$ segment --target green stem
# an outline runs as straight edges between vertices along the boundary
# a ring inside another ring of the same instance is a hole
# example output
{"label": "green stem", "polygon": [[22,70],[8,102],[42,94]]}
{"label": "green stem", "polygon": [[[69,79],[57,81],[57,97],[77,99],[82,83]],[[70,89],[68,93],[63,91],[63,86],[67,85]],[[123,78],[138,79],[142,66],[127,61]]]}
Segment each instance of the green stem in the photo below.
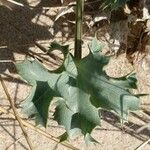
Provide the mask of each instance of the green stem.
{"label": "green stem", "polygon": [[74,57],[77,59],[81,59],[82,55],[82,26],[83,16],[84,4],[84,0],[76,0],[76,22],[75,37],[75,48]]}

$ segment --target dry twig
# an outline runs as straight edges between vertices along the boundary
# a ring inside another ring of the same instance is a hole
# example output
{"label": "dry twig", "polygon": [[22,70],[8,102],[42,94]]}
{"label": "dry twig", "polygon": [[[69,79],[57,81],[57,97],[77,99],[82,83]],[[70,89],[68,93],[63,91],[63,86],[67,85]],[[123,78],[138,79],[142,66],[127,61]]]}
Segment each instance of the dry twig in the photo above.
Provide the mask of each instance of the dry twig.
{"label": "dry twig", "polygon": [[1,83],[6,95],[11,106],[14,113],[14,115],[20,126],[26,140],[31,150],[33,150],[34,149],[31,142],[29,137],[22,123],[22,121],[18,114],[18,113],[11,98],[6,86],[0,74],[0,79]]}
{"label": "dry twig", "polygon": [[[37,127],[36,127],[30,123],[26,121],[21,119],[22,120],[22,124],[27,127],[33,130],[46,137],[58,143],[60,142],[59,139],[48,133],[41,129]],[[14,119],[15,119],[15,118],[14,114],[7,110],[1,107],[0,108],[0,112],[4,113],[8,115],[10,115],[8,116]],[[62,145],[67,147],[73,150],[79,150],[79,149],[75,147],[68,143],[69,142],[64,141],[64,142],[59,143],[62,144]]]}
{"label": "dry twig", "polygon": [[4,149],[6,150],[10,149],[13,145],[19,142],[19,141],[22,137],[23,136],[19,137],[20,138],[16,139],[16,141],[12,143],[7,147]]}
{"label": "dry twig", "polygon": [[144,146],[150,142],[150,137],[149,139],[136,148],[135,150],[141,150]]}

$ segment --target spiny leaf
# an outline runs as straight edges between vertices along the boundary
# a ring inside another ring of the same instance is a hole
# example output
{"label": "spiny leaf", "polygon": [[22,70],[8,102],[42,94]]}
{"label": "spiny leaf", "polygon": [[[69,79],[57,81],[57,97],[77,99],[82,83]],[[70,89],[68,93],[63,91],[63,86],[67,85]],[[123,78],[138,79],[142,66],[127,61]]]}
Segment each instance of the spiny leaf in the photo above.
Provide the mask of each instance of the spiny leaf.
{"label": "spiny leaf", "polygon": [[55,115],[54,113],[55,119],[56,120],[57,120],[59,124],[64,125],[69,136],[72,137],[72,131],[80,131],[76,128],[79,128],[83,134],[90,133],[92,130],[94,125],[94,127],[99,124],[100,120],[99,116],[98,109],[91,104],[90,99],[90,95],[87,93],[86,93],[79,88],[81,81],[76,82],[78,81],[68,76],[67,78],[67,73],[63,72],[62,77],[58,83],[57,89],[60,93],[61,97],[63,97],[64,100],[59,100],[57,105]]}
{"label": "spiny leaf", "polygon": [[36,122],[36,124],[41,124],[46,127],[48,115],[49,106],[55,94],[49,86],[47,82],[44,82],[38,81],[34,87],[33,88],[31,93],[30,94],[22,104],[23,109],[22,110],[28,117],[33,116],[31,117],[35,116]]}
{"label": "spiny leaf", "polygon": [[58,137],[59,140],[60,138],[60,142],[63,142],[67,140],[68,136],[67,132],[66,131],[65,133]]}
{"label": "spiny leaf", "polygon": [[68,46],[69,47],[68,45],[63,46],[54,41],[55,42],[52,42],[49,48],[48,54],[49,53],[53,51],[53,50],[57,50],[61,51],[64,55],[65,57],[69,52]]}
{"label": "spiny leaf", "polygon": [[[85,87],[88,87],[87,90],[89,90],[92,96],[91,97],[92,103],[96,105],[95,106],[99,107],[113,110],[117,112],[121,117],[125,119],[127,118],[128,110],[129,110],[131,105],[135,105],[135,109],[137,109],[139,104],[139,99],[131,94],[127,89],[126,85],[124,84],[117,85],[115,82],[111,82],[111,80],[109,80],[109,78],[103,70],[104,69],[96,69],[98,68],[98,64],[103,64],[101,61],[104,59],[93,59],[96,57],[91,57],[93,56],[85,58],[86,60],[87,61],[82,60],[84,61],[80,67],[81,72],[80,73],[82,80],[84,79],[89,86],[87,86]],[[91,89],[89,88],[90,87],[91,87]],[[133,106],[131,109],[132,110]]]}
{"label": "spiny leaf", "polygon": [[132,89],[137,89],[137,84],[136,83],[137,81],[135,73],[128,75],[124,77],[118,78],[116,79],[118,80],[114,79],[111,78],[110,81],[119,86],[123,87],[127,89],[134,88]]}
{"label": "spiny leaf", "polygon": [[50,86],[50,87],[54,87],[56,82],[60,75],[52,72],[50,72],[41,64],[36,60],[32,61],[26,60],[21,63],[17,63],[16,66],[16,67],[18,71],[18,72],[22,77],[24,79],[30,84],[34,86],[34,84],[35,86],[37,81],[46,81],[44,82],[48,81]]}
{"label": "spiny leaf", "polygon": [[59,99],[58,104],[56,108],[56,110],[54,114],[54,119],[58,121],[57,122],[61,125],[65,126],[65,128],[68,134],[69,134],[69,133],[71,129],[72,114],[73,116],[74,112],[71,110],[70,109],[66,104],[64,100],[60,100]]}
{"label": "spiny leaf", "polygon": [[99,145],[99,142],[92,137],[88,132],[85,137],[85,142],[88,146],[90,143],[98,143]]}
{"label": "spiny leaf", "polygon": [[76,78],[78,74],[77,68],[74,61],[72,57],[72,55],[68,54],[68,58],[66,60],[65,58],[64,65],[65,69],[67,72],[67,74],[68,72],[70,76],[74,78]]}
{"label": "spiny leaf", "polygon": [[98,41],[96,37],[94,37],[92,41],[89,45],[91,52],[94,53],[100,52],[102,50],[102,46]]}
{"label": "spiny leaf", "polygon": [[22,104],[23,109],[22,109],[25,114],[27,114],[28,117],[32,117],[35,116],[36,122],[37,124],[41,124],[44,126],[46,126],[48,115],[48,111],[50,103],[52,100],[54,95],[57,96],[56,94],[51,88],[55,89],[55,85],[59,76],[58,74],[50,73],[49,73],[47,69],[42,66],[37,60],[33,61],[25,60],[24,62],[16,64],[16,67],[21,76],[33,86],[31,93],[29,95]]}
{"label": "spiny leaf", "polygon": [[96,126],[100,124],[100,118],[99,109],[104,109],[113,110],[118,113],[121,119],[127,119],[128,113],[130,110],[133,111],[139,109],[139,98],[132,94],[128,89],[136,88],[136,78],[132,75],[124,77],[117,79],[110,78],[105,72],[104,68],[109,61],[109,57],[103,56],[100,52],[102,47],[95,37],[89,47],[90,51],[89,55],[82,59],[76,62],[72,56],[69,52],[68,46],[62,46],[56,43],[51,43],[51,50],[57,49],[61,51],[64,55],[64,61],[62,66],[61,71],[57,72],[53,71],[49,71],[45,68],[37,61],[29,62],[31,61],[26,61],[22,63],[17,65],[18,72],[22,75],[23,78],[33,85],[33,88],[29,96],[26,100],[23,108],[29,117],[30,116],[35,115],[36,122],[46,125],[47,120],[48,108],[54,96],[58,98],[56,109],[54,114],[54,118],[59,124],[64,126],[69,137],[72,137],[74,134],[81,133],[85,136],[86,140],[90,140],[93,141],[89,135]]}
{"label": "spiny leaf", "polygon": [[31,62],[27,60],[26,60],[22,63],[20,63],[16,64],[17,69],[19,74],[32,85],[35,85],[36,83],[36,81],[47,81],[48,71],[39,63],[37,63],[37,60],[36,60],[32,62]]}

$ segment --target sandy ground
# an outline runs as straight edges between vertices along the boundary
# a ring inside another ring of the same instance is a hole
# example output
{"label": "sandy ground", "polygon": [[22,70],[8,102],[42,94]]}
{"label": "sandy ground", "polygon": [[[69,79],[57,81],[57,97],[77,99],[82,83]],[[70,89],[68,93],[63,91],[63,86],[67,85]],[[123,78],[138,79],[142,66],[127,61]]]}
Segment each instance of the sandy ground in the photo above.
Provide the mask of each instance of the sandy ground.
{"label": "sandy ground", "polygon": [[[35,8],[16,8],[12,11],[4,7],[0,7],[0,71],[6,84],[10,94],[15,103],[16,107],[19,107],[20,102],[27,96],[31,88],[23,81],[19,77],[12,62],[10,61],[17,61],[25,59],[28,55],[32,56],[33,55],[42,61],[53,69],[57,67],[57,61],[44,55],[44,53],[36,46],[35,42],[37,42],[45,48],[48,49],[49,43],[55,39],[63,43],[71,43],[70,48],[73,48],[72,40],[74,27],[71,23],[67,23],[63,18],[58,22],[53,22],[56,13],[55,12],[56,8],[53,8],[51,2],[48,3],[44,0],[40,3],[32,1],[31,2],[30,6],[35,6]],[[91,135],[98,140],[100,144],[93,144],[88,146],[85,146],[82,136],[74,140],[70,140],[70,143],[80,149],[98,150],[102,149],[103,150],[133,150],[150,137],[150,102],[149,100],[150,96],[146,96],[141,99],[142,105],[142,110],[130,114],[128,123],[125,123],[124,127],[122,130],[114,114],[103,112],[102,126],[95,129]],[[127,61],[124,54],[121,54],[117,59],[113,57],[107,68],[107,72],[110,76],[117,77],[124,75],[134,70],[136,71],[139,81],[138,91],[134,92],[150,93],[150,76],[149,72],[150,68],[150,53],[143,59],[139,58],[133,66]],[[8,149],[11,150],[25,150],[29,148],[19,126],[17,121],[13,119],[7,114],[0,113],[0,150]],[[55,149],[62,150],[60,149],[67,150],[67,148],[51,140],[28,128],[26,129],[36,150],[51,150]],[[64,129],[51,119],[52,116],[50,112],[48,124],[48,127],[45,131],[57,137],[63,133]],[[10,105],[0,84],[0,106],[6,109],[10,109]],[[85,47],[91,38],[84,37],[85,42],[83,47]],[[142,148],[144,150],[150,150],[150,143]],[[69,31],[68,26],[73,28]],[[23,1],[24,4],[29,4],[25,1]],[[84,49],[84,54],[88,52]]]}

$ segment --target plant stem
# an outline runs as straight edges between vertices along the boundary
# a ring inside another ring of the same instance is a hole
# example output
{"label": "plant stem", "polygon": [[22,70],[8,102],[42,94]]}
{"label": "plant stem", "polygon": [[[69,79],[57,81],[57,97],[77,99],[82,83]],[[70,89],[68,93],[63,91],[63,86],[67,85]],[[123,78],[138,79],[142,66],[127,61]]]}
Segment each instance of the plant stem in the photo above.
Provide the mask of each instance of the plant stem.
{"label": "plant stem", "polygon": [[82,26],[83,16],[84,4],[84,0],[76,0],[76,22],[75,37],[75,49],[74,56],[76,60],[81,59],[82,55],[82,39],[81,41],[82,37]]}

